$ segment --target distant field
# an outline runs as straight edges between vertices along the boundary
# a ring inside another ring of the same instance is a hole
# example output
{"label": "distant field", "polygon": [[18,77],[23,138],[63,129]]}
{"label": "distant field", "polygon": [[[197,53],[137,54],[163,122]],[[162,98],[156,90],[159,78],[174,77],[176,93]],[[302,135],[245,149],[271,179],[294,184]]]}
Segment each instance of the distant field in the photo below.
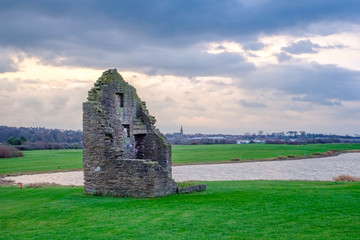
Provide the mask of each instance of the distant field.
{"label": "distant field", "polygon": [[207,182],[208,189],[204,192],[171,196],[167,197],[151,199],[136,199],[88,196],[83,193],[83,187],[62,187],[24,188],[4,186],[0,188],[0,239],[319,239],[359,239],[360,233],[360,183],[320,182],[254,181],[237,181],[235,182]]}
{"label": "distant field", "polygon": [[20,158],[0,159],[0,174],[9,173],[19,172],[38,171],[59,170],[74,169],[82,169],[82,150],[35,150],[33,151],[24,151],[24,157]]}
{"label": "distant field", "polygon": [[210,162],[218,162],[229,161],[237,157],[240,161],[245,160],[252,160],[272,158],[276,158],[280,156],[285,156],[292,155],[297,157],[299,156],[310,155],[314,153],[322,153],[331,150],[349,150],[360,149],[360,144],[310,144],[306,145],[262,144],[231,144],[227,145],[177,145],[173,146],[173,163],[180,164],[186,164]]}
{"label": "distant field", "polygon": [[[225,162],[235,158],[239,159],[240,161],[273,158],[290,155],[297,156],[301,156],[324,152],[331,150],[347,150],[360,149],[360,144],[320,144],[298,145],[283,145],[261,144],[247,144],[241,145],[234,144],[230,145],[174,145],[172,148],[172,160],[174,164],[195,164],[204,163]],[[0,174],[39,171],[53,171],[73,169],[82,169],[82,150],[34,150],[34,151],[24,151],[25,156],[22,158],[0,159]]]}

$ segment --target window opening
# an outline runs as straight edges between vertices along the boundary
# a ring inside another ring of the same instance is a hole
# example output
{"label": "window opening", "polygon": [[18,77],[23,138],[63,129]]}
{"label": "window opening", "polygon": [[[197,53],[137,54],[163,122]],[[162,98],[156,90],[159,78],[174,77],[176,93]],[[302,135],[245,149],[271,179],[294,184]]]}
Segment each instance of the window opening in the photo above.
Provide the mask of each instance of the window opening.
{"label": "window opening", "polygon": [[135,143],[136,155],[136,159],[145,159],[145,134],[136,134],[134,135],[135,139]]}
{"label": "window opening", "polygon": [[116,106],[118,106],[122,108],[124,107],[124,97],[123,93],[116,93],[115,96],[115,100]]}
{"label": "window opening", "polygon": [[129,139],[130,137],[130,125],[126,124],[127,125],[123,125],[124,136],[128,137]]}

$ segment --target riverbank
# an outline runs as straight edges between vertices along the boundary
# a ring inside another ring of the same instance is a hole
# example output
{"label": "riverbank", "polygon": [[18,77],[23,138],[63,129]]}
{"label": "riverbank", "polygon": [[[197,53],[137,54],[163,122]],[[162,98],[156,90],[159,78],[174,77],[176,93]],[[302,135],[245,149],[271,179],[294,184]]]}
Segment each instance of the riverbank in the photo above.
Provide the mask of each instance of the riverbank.
{"label": "riverbank", "polygon": [[[243,162],[215,164],[186,165],[180,166],[173,166],[172,173],[174,180],[178,182],[191,181],[220,181],[243,180],[294,180],[317,181],[333,181],[333,178],[342,175],[350,175],[359,177],[360,169],[360,152],[352,152],[350,153],[345,153],[332,156],[317,158],[293,159],[288,160],[247,162]],[[70,172],[63,172],[39,174],[14,176],[4,178],[4,180],[10,180],[17,183],[30,184],[54,184],[76,186],[83,186],[83,171],[72,171]]]}

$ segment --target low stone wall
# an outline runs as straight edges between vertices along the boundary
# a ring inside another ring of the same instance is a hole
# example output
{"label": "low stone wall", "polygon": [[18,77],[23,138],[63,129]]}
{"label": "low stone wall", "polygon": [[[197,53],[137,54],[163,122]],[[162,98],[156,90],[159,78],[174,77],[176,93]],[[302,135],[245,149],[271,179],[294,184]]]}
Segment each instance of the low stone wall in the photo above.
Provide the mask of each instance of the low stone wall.
{"label": "low stone wall", "polygon": [[198,185],[194,185],[185,187],[178,187],[176,192],[182,194],[182,193],[186,193],[187,195],[187,193],[196,192],[205,191],[206,189],[206,184],[202,184]]}
{"label": "low stone wall", "polygon": [[168,177],[167,172],[159,163],[148,160],[130,159],[122,159],[118,160],[102,161],[107,165],[101,164],[95,169],[88,169],[84,168],[85,175],[85,179],[84,189],[86,193],[94,195],[103,195],[123,197],[157,197],[171,194],[176,192],[177,187],[174,181]]}

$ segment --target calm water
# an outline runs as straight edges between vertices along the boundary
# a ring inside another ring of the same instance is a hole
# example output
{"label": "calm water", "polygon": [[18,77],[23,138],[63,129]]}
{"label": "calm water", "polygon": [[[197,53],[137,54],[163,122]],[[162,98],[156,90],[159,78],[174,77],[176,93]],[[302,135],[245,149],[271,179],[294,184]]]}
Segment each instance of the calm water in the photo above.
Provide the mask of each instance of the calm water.
{"label": "calm water", "polygon": [[223,164],[201,165],[177,166],[173,167],[173,178],[177,181],[186,181],[193,180],[210,181],[233,180],[257,180],[261,179],[268,180],[314,180],[329,181],[333,180],[333,177],[344,174],[360,177],[360,153],[346,153],[335,157],[280,161],[258,162]]}

